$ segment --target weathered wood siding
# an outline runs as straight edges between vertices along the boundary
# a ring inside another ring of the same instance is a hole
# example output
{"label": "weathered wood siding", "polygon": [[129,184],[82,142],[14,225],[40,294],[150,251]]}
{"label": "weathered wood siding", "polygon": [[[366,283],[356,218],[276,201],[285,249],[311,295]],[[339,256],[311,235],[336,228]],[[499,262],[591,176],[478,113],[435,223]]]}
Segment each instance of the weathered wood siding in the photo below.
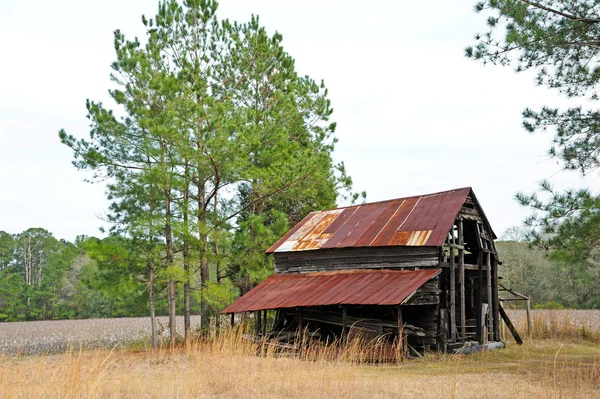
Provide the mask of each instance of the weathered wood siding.
{"label": "weathered wood siding", "polygon": [[365,269],[395,269],[433,267],[439,266],[439,247],[369,247],[363,248],[321,249],[317,250],[274,253],[275,273],[304,273],[308,272],[342,270]]}

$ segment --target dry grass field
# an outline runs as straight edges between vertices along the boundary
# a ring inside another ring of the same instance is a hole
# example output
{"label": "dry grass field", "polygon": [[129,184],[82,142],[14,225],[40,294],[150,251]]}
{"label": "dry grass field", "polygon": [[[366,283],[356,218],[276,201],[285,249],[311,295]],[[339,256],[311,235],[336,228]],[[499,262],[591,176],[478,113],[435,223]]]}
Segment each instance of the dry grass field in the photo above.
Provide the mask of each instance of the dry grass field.
{"label": "dry grass field", "polygon": [[[390,398],[394,397],[423,398],[455,397],[462,398],[541,398],[600,397],[600,342],[574,332],[582,331],[579,324],[570,325],[552,322],[552,316],[563,321],[562,314],[537,312],[533,338],[520,347],[508,340],[507,349],[472,355],[429,355],[424,358],[405,361],[400,364],[366,364],[354,361],[360,356],[360,347],[352,346],[336,360],[327,350],[318,354],[310,352],[299,358],[280,357],[270,351],[259,357],[257,345],[241,342],[238,333],[225,334],[215,339],[195,342],[186,347],[151,350],[142,346],[121,346],[114,349],[71,350],[66,353],[29,356],[10,355],[0,356],[0,398],[244,398],[248,397],[273,398]],[[554,334],[567,334],[559,329],[570,328],[569,339],[552,337],[536,338],[535,328],[539,325],[556,327],[540,327]],[[520,315],[515,315],[516,323],[521,326]],[[599,328],[597,323],[593,333],[598,334]],[[593,318],[599,312],[591,312]]]}

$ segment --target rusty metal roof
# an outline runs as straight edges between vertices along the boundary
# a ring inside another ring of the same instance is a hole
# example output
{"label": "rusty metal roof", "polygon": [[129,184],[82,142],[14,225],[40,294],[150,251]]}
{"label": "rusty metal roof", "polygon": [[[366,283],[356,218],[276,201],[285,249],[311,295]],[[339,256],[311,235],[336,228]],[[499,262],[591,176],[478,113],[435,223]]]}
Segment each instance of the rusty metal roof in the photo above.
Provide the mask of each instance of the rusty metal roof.
{"label": "rusty metal roof", "polygon": [[270,276],[257,286],[225,309],[222,313],[232,313],[270,309],[289,308],[304,306],[347,305],[399,305],[409,299],[419,287],[439,273],[441,269],[421,270],[361,270],[326,272],[319,272],[296,274],[279,274]]}
{"label": "rusty metal roof", "polygon": [[325,248],[369,247],[390,246],[442,246],[445,239],[468,195],[472,192],[470,187],[442,192],[370,203],[330,210],[312,212],[283,237],[267,250],[267,253],[311,250]]}

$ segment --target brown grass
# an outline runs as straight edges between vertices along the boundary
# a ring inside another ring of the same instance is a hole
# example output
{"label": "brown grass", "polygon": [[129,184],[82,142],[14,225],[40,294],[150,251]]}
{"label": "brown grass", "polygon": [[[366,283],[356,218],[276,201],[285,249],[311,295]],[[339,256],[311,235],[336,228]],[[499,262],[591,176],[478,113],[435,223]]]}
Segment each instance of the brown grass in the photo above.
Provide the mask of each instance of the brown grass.
{"label": "brown grass", "polygon": [[522,346],[511,345],[507,349],[468,356],[432,355],[398,364],[372,365],[357,362],[364,347],[355,343],[337,360],[329,360],[334,350],[308,351],[300,358],[281,357],[271,350],[259,357],[259,345],[243,342],[237,332],[225,334],[216,339],[199,341],[185,347],[170,349],[71,351],[61,355],[0,357],[0,398],[212,398],[244,398],[249,397],[272,398],[389,398],[393,397],[422,398],[457,397],[463,398],[510,397],[600,397],[600,347],[589,343],[565,344],[554,341],[531,341]]}
{"label": "brown grass", "polygon": [[[600,310],[578,310],[567,309],[563,310],[531,310],[532,325],[531,338],[535,340],[546,339],[573,342],[589,342],[600,344]],[[520,334],[525,338],[527,334],[527,327],[526,312],[523,310],[507,310],[509,316]],[[507,339],[510,340],[510,334],[507,332]]]}

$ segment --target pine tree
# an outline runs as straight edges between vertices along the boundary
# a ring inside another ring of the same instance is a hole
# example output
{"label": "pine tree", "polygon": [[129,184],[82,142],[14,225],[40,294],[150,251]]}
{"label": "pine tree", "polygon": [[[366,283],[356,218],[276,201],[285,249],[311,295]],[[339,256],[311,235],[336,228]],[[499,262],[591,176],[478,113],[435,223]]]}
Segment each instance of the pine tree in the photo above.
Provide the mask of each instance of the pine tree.
{"label": "pine tree", "polygon": [[[586,175],[600,167],[600,112],[596,105],[599,98],[597,89],[600,82],[600,59],[598,55],[598,37],[600,33],[600,7],[596,1],[586,0],[553,1],[549,0],[532,1],[522,0],[490,0],[477,3],[475,12],[488,13],[488,33],[476,35],[477,44],[466,49],[466,56],[481,62],[513,67],[518,72],[532,70],[537,72],[536,84],[555,90],[571,99],[580,99],[587,104],[562,110],[551,106],[545,106],[540,110],[524,109],[523,114],[523,125],[528,132],[550,131],[554,133],[553,144],[549,151],[550,156],[562,162],[565,169],[576,170]],[[538,193],[528,195],[518,192],[517,199],[521,204],[531,207],[537,212],[525,222],[536,227],[533,238],[536,242],[554,250],[556,255],[573,262],[585,262],[591,267],[599,264],[600,196],[586,189],[556,192],[548,181],[543,181]],[[600,283],[596,275],[595,282]]]}

